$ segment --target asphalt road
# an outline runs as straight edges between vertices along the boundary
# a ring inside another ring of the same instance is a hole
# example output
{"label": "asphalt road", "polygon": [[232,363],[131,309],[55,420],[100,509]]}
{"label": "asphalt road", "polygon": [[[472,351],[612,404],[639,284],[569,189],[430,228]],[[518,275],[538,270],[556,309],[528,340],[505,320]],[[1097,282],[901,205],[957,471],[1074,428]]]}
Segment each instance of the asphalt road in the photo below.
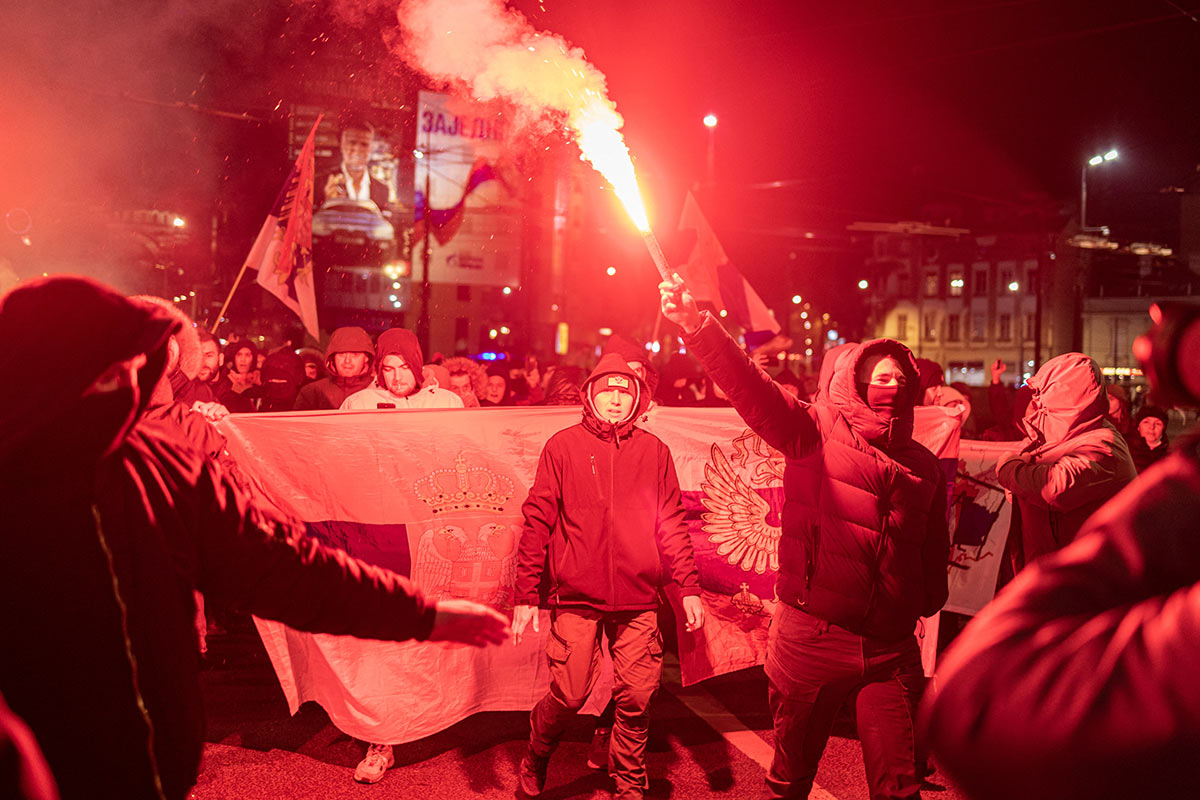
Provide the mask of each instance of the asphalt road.
{"label": "asphalt road", "polygon": [[[208,735],[202,772],[192,795],[197,800],[338,800],[345,798],[452,800],[459,798],[516,798],[515,773],[528,733],[527,713],[495,712],[477,714],[436,735],[396,748],[396,765],[377,785],[356,784],[351,775],[366,746],[334,728],[321,708],[310,702],[291,718],[269,662],[249,620],[233,620],[228,635],[210,637],[208,667],[202,675],[208,714]],[[655,700],[648,757],[650,797],[686,800],[759,798],[771,749],[770,715],[766,705],[766,685],[761,669],[745,670],[686,688],[679,686],[677,666],[668,665],[662,690]],[[550,764],[545,800],[608,797],[613,785],[606,775],[585,767],[593,720],[582,716],[568,731]],[[850,719],[841,719],[824,755],[813,800],[868,800],[860,750]],[[935,772],[924,796],[938,800],[959,800],[963,796]]]}

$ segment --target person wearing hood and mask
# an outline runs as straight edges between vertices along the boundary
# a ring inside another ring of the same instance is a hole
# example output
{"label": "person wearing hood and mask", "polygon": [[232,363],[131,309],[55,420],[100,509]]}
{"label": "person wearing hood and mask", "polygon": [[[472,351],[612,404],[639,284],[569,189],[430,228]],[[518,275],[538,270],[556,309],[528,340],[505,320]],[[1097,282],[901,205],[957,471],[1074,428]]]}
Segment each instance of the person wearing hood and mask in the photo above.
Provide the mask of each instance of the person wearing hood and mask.
{"label": "person wearing hood and mask", "polygon": [[203,743],[203,712],[193,620],[193,591],[197,588],[228,605],[302,630],[389,640],[421,639],[486,644],[508,637],[507,621],[491,609],[465,601],[430,603],[407,579],[310,540],[302,523],[256,507],[220,467],[167,427],[145,424],[143,417],[151,389],[164,374],[169,340],[179,325],[161,310],[139,306],[106,287],[85,278],[57,277],[26,282],[0,298],[0,339],[8,345],[0,356],[9,373],[35,348],[56,364],[17,391],[0,394],[0,503],[6,511],[0,543],[0,693],[35,735],[65,800],[98,796],[183,800],[196,780]]}
{"label": "person wearing hood and mask", "polygon": [[325,353],[325,366],[329,376],[304,385],[297,395],[293,410],[313,410],[338,409],[348,396],[369,386],[373,379],[374,346],[367,332],[360,327],[351,326],[334,329]]}
{"label": "person wearing hood and mask", "polygon": [[462,399],[453,392],[425,379],[423,371],[424,360],[416,336],[407,329],[394,328],[383,332],[377,340],[375,354],[375,374],[373,382],[365,388],[347,397],[339,408],[343,410],[388,409],[401,408],[464,408]]}
{"label": "person wearing hood and mask", "polygon": [[268,355],[261,369],[262,377],[260,412],[289,412],[294,410],[294,405],[305,376],[303,359],[293,351],[285,347]]}
{"label": "person wearing hood and mask", "polygon": [[849,346],[824,358],[820,391],[812,404],[801,403],[757,367],[709,312],[701,313],[680,278],[660,283],[664,316],[681,327],[687,351],[698,359],[750,428],[785,456],[784,496],[776,591],[779,601],[770,630],[765,668],[775,732],[775,754],[766,779],[766,798],[807,798],[837,711],[844,701],[854,702],[871,798],[919,798],[922,777],[917,766],[922,754],[913,734],[915,709],[924,682],[915,631],[918,618],[938,612],[947,598],[948,533],[944,474],[936,457],[912,438],[914,411],[921,390],[913,354],[900,342],[885,339]]}
{"label": "person wearing hood and mask", "polygon": [[645,762],[650,702],[660,682],[663,646],[658,626],[658,589],[667,581],[680,586],[687,630],[698,630],[703,623],[699,581],[672,456],[663,442],[635,424],[650,402],[646,386],[621,355],[605,354],[583,386],[583,421],[552,436],[542,451],[533,485],[523,506],[524,526],[518,550],[512,637],[518,643],[528,624],[537,632],[539,588],[546,570],[552,628],[546,650],[552,688],[531,713],[531,737],[517,774],[524,794],[537,797],[544,787],[549,757],[594,684],[600,659],[601,635],[606,633],[614,667],[616,715],[609,749],[618,798],[642,798],[647,784]]}
{"label": "person wearing hood and mask", "polygon": [[1048,360],[1028,382],[1032,394],[1021,423],[1026,437],[1017,450],[1002,456],[997,463],[997,482],[1012,494],[1017,510],[1010,533],[1008,551],[1014,574],[1034,560],[1069,544],[1090,515],[1136,477],[1136,470],[1126,440],[1105,417],[1108,410],[1108,396],[1100,369],[1093,359],[1081,353],[1067,353]]}

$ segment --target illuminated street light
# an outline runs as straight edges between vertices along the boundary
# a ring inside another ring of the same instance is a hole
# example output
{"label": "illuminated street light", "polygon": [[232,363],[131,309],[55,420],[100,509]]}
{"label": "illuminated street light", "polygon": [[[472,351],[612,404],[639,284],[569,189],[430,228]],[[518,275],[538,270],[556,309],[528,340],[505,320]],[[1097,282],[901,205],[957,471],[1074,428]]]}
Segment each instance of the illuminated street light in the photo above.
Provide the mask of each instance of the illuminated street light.
{"label": "illuminated street light", "polygon": [[606,270],[606,274],[609,276],[615,276],[616,272],[616,268],[610,265]]}
{"label": "illuminated street light", "polygon": [[798,294],[792,296],[791,301],[794,304],[800,304],[802,301],[802,297]]}
{"label": "illuminated street light", "polygon": [[1116,160],[1119,155],[1117,149],[1112,149],[1101,155],[1094,155],[1085,163],[1081,169],[1081,190],[1080,213],[1080,229],[1086,231],[1087,183],[1088,168]]}
{"label": "illuminated street light", "polygon": [[1020,287],[1019,282],[1014,280],[1008,284],[1008,290],[1013,293],[1018,292]]}
{"label": "illuminated street light", "polygon": [[508,286],[504,286],[502,290],[502,293],[507,296],[512,294],[512,287]]}
{"label": "illuminated street light", "polygon": [[706,189],[711,192],[715,185],[715,131],[719,120],[715,114],[710,112],[703,119],[703,123],[708,132],[707,140],[706,163]]}
{"label": "illuminated street light", "polygon": [[861,279],[858,283],[858,288],[862,290],[866,290],[869,286],[869,282],[865,279]]}
{"label": "illuminated street light", "polygon": [[172,219],[172,225],[176,228],[183,228],[186,224],[185,220],[181,217],[177,216]]}

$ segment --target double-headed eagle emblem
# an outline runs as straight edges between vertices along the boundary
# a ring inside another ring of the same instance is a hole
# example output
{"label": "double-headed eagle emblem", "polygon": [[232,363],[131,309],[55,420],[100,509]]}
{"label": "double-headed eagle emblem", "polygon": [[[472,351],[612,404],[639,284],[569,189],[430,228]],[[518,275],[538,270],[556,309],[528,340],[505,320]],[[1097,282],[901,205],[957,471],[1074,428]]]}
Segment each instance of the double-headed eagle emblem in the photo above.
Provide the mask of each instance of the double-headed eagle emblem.
{"label": "double-headed eagle emblem", "polygon": [[[701,501],[706,511],[701,516],[704,531],[709,534],[709,540],[717,545],[717,553],[729,563],[743,570],[763,574],[779,570],[778,551],[781,528],[772,521],[774,515],[768,502],[755,489],[778,484],[782,477],[783,456],[763,443],[760,437],[748,430],[733,442],[733,463],[716,444],[712,444],[710,461],[704,466],[705,480],[700,484],[704,495]],[[735,470],[734,464],[749,472],[748,482]]]}

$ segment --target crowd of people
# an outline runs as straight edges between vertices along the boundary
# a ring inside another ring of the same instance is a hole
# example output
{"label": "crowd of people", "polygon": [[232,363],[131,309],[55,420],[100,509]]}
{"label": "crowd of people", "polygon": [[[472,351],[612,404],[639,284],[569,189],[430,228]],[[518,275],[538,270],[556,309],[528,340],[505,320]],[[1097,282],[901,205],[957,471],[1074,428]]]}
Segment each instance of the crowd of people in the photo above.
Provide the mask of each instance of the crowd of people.
{"label": "crowd of people", "polygon": [[[542,794],[549,756],[595,680],[598,648],[607,641],[616,672],[607,764],[622,798],[643,798],[649,707],[662,669],[657,592],[675,583],[691,631],[704,624],[698,581],[671,452],[639,423],[652,405],[729,406],[785,460],[777,597],[765,667],[775,738],[764,798],[807,797],[839,707],[853,705],[872,798],[919,798],[931,747],[979,797],[1021,796],[999,750],[973,752],[972,736],[1010,745],[1039,723],[1083,770],[1100,763],[1080,729],[1109,706],[1096,685],[1085,710],[1058,696],[1058,718],[998,710],[979,653],[1046,657],[1046,669],[1007,658],[1033,691],[1069,693],[1072,654],[1002,639],[1002,625],[1054,624],[1061,606],[1113,616],[1086,636],[1082,618],[1063,628],[1098,665],[1112,662],[1122,628],[1086,565],[1107,564],[1112,603],[1152,600],[1158,589],[1191,585],[1184,564],[1161,562],[1153,591],[1118,572],[1139,559],[1138,525],[1110,510],[1152,516],[1148,481],[1126,486],[1168,454],[1168,412],[1143,402],[1137,411],[1085,353],[1056,355],[1019,387],[1004,385],[1005,364],[994,362],[988,387],[945,385],[945,369],[887,338],[828,350],[816,376],[794,374],[765,352],[746,352],[676,279],[661,284],[663,316],[677,326],[684,348],[657,370],[647,349],[614,334],[595,366],[539,363],[537,357],[481,363],[463,356],[426,358],[409,330],[336,329],[323,353],[283,346],[266,353],[254,337],[232,335],[224,346],[164,300],[123,296],[85,279],[50,278],[20,286],[0,301],[0,331],[10,363],[33,351],[48,354],[60,368],[33,376],[0,402],[0,489],[10,516],[0,546],[0,637],[13,646],[0,651],[0,752],[22,755],[0,763],[0,789],[27,798],[82,797],[99,784],[125,797],[184,797],[195,779],[203,739],[195,653],[203,648],[203,597],[305,630],[375,638],[441,640],[486,647],[539,628],[539,598],[550,607],[550,691],[535,708],[517,785],[528,797]],[[467,600],[428,601],[409,580],[311,541],[301,525],[260,504],[211,423],[230,413],[518,406],[579,405],[582,421],[547,441],[524,506],[513,620]],[[927,699],[914,628],[947,600],[948,525],[945,475],[936,457],[913,439],[915,408],[942,405],[959,417],[965,435],[1012,444],[996,464],[996,478],[1016,506],[1001,581],[1012,584],[991,609],[965,630]],[[1168,735],[1183,714],[1152,716],[1161,749],[1137,738],[1135,713],[1122,706],[1107,730],[1150,766],[1181,749]],[[389,744],[373,743],[354,777],[378,781],[394,761]],[[602,504],[613,512],[590,517],[600,468],[612,488]],[[1092,591],[1086,600],[1058,597],[1071,580]],[[1194,468],[1171,462],[1178,485],[1195,483]],[[70,673],[80,650],[91,658],[86,681]],[[1167,537],[1180,526],[1171,521],[1144,535]],[[1143,686],[1132,672],[1138,696],[1169,702]],[[1031,738],[1027,759],[1050,768]],[[1171,540],[1183,557],[1196,548]]]}

